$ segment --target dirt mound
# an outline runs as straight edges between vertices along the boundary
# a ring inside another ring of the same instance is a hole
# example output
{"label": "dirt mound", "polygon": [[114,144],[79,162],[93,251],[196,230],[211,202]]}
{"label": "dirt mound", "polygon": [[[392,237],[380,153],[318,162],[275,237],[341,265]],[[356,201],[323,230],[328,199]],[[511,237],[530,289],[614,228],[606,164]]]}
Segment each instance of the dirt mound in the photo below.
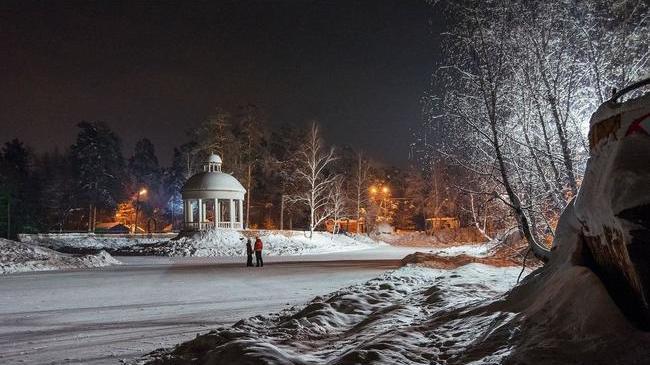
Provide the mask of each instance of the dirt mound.
{"label": "dirt mound", "polygon": [[399,233],[385,234],[381,234],[375,235],[378,239],[396,246],[421,247],[428,247],[452,246],[464,244],[479,243],[486,243],[488,239],[483,236],[473,227],[464,227],[457,229],[449,229],[441,230],[432,235],[427,234],[421,231],[400,231]]}
{"label": "dirt mound", "polygon": [[497,267],[518,266],[522,265],[520,261],[514,258],[494,256],[482,257],[471,256],[464,254],[453,256],[441,256],[436,254],[417,252],[407,256],[401,260],[403,266],[410,264],[414,264],[421,266],[439,269],[453,269],[472,263],[480,263]]}

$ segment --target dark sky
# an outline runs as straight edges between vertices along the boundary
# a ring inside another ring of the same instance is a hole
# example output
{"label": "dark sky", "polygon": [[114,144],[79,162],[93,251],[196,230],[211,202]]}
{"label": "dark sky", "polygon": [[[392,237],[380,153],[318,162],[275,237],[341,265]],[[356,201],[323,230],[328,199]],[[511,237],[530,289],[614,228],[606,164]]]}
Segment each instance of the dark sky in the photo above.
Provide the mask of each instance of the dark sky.
{"label": "dark sky", "polygon": [[407,162],[411,131],[420,121],[420,99],[428,87],[432,69],[438,53],[438,35],[442,26],[433,9],[423,1],[306,1],[222,2],[177,1],[80,2],[66,1],[26,2],[0,1],[0,142],[19,137],[39,152],[65,147],[74,141],[77,123],[82,120],[104,120],[123,138],[126,157],[139,137],[152,139],[162,163],[169,163],[172,148],[186,141],[186,131],[200,124],[217,105],[233,110],[236,105],[252,103],[264,108],[272,124],[290,122],[301,126],[313,118],[319,120],[330,143],[359,145],[380,161],[401,165]]}

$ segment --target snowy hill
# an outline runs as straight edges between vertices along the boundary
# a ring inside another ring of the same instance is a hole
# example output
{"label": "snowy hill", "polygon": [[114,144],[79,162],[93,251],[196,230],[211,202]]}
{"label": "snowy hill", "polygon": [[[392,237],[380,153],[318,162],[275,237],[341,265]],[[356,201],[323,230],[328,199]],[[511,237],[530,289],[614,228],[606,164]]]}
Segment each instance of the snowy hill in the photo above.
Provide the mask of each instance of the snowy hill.
{"label": "snowy hill", "polygon": [[387,245],[383,242],[374,240],[364,235],[346,235],[340,234],[334,235],[324,232],[315,232],[312,238],[308,237],[306,232],[300,231],[242,231],[217,229],[196,233],[190,236],[174,239],[169,235],[161,235],[150,237],[111,235],[77,234],[56,234],[20,235],[21,241],[65,252],[81,253],[94,252],[98,250],[105,250],[115,255],[194,256],[202,257],[221,256],[245,256],[245,239],[250,237],[253,241],[258,234],[264,243],[264,255],[279,256],[287,256],[332,253],[367,249]]}
{"label": "snowy hill", "polygon": [[256,234],[260,236],[264,244],[264,255],[279,256],[287,256],[341,252],[367,249],[384,245],[386,243],[375,241],[363,235],[333,235],[322,232],[315,232],[312,238],[308,237],[305,232],[297,231],[245,231],[223,230],[218,229],[197,233],[190,237],[186,237],[157,244],[132,246],[120,253],[172,256],[196,256],[200,257],[221,256],[245,256],[245,241],[248,237],[254,242]]}
{"label": "snowy hill", "polygon": [[45,248],[9,240],[4,239],[0,239],[0,274],[4,274],[20,272],[87,268],[108,266],[117,264],[121,263],[104,250],[94,255],[75,256],[67,255]]}

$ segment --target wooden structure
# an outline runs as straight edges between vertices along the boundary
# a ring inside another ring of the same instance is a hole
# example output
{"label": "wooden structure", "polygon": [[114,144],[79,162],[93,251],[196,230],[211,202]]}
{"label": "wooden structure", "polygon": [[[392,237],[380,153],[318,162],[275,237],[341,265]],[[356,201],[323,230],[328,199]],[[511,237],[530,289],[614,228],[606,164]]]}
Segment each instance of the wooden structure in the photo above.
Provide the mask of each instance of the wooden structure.
{"label": "wooden structure", "polygon": [[366,231],[365,220],[364,222],[363,217],[358,223],[357,219],[342,218],[337,220],[329,219],[325,222],[326,230],[329,232],[334,232],[335,228],[338,228],[338,232],[357,233],[362,233]]}
{"label": "wooden structure", "polygon": [[458,218],[452,217],[434,217],[432,218],[427,218],[425,221],[426,233],[430,235],[438,231],[446,229],[457,229],[461,226]]}
{"label": "wooden structure", "polygon": [[97,223],[95,226],[95,233],[106,234],[126,234],[130,233],[130,228],[125,225],[119,222],[106,222],[102,223]]}

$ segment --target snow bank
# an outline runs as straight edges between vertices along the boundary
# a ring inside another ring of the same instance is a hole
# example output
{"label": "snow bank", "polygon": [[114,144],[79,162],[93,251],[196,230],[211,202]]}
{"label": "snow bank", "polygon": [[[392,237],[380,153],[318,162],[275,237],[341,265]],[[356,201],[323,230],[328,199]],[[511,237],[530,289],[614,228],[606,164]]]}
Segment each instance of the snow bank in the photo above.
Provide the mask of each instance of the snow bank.
{"label": "snow bank", "polygon": [[45,248],[9,240],[4,239],[0,239],[0,274],[4,274],[20,272],[71,269],[99,267],[122,264],[105,251],[102,251],[94,255],[75,256],[67,255]]}
{"label": "snow bank", "polygon": [[155,234],[150,237],[146,236],[107,234],[79,233],[54,233],[52,234],[20,234],[18,239],[22,242],[47,247],[58,251],[69,252],[78,252],[100,250],[106,250],[111,251],[138,245],[159,243],[168,241],[176,236],[175,234]]}
{"label": "snow bank", "polygon": [[[171,364],[191,362],[201,364],[394,364],[498,364],[511,350],[508,340],[511,334],[505,330],[516,318],[516,313],[494,310],[475,310],[481,305],[488,305],[514,285],[519,272],[519,268],[497,268],[480,264],[470,264],[454,270],[444,270],[407,266],[360,285],[350,287],[315,299],[303,308],[293,308],[267,316],[258,316],[241,321],[229,328],[220,328],[170,350],[160,350],[143,359],[141,363]],[[485,338],[494,333],[502,333],[502,340],[486,343]]]}
{"label": "snow bank", "polygon": [[429,251],[431,252],[436,254],[436,255],[448,257],[461,255],[465,255],[475,257],[485,257],[490,256],[493,252],[494,248],[499,244],[495,242],[488,242],[490,243],[478,244],[462,245],[445,247],[437,248]]}
{"label": "snow bank", "polygon": [[314,232],[313,238],[309,238],[305,232],[295,231],[240,231],[216,229],[197,233],[190,237],[182,237],[178,239],[155,244],[134,245],[118,252],[125,254],[210,257],[215,256],[242,256],[246,254],[245,241],[248,237],[254,242],[256,234],[260,236],[264,244],[264,255],[277,256],[288,256],[342,252],[367,249],[387,244],[375,241],[363,235],[334,235],[323,232]]}
{"label": "snow bank", "polygon": [[422,231],[401,231],[397,233],[387,233],[375,234],[376,238],[397,246],[421,247],[451,245],[456,245],[460,243],[484,243],[488,239],[480,233],[475,227],[462,227],[455,229],[447,229],[441,230],[431,235],[427,234]]}

